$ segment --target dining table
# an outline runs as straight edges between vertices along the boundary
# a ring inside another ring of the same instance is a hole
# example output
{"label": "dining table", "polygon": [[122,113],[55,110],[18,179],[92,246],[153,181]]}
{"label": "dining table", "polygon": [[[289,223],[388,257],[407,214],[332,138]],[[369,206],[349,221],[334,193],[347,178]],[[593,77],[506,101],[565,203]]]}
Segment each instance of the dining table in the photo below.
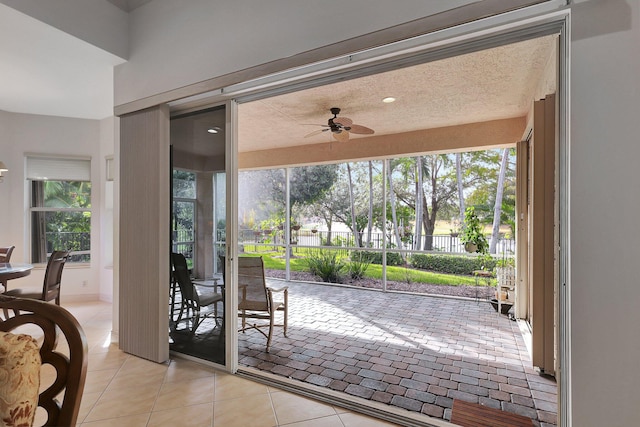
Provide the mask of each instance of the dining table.
{"label": "dining table", "polygon": [[28,276],[33,268],[33,265],[29,264],[21,263],[0,263],[0,283],[5,287],[4,291],[7,292],[7,284],[8,280],[10,280],[23,277]]}

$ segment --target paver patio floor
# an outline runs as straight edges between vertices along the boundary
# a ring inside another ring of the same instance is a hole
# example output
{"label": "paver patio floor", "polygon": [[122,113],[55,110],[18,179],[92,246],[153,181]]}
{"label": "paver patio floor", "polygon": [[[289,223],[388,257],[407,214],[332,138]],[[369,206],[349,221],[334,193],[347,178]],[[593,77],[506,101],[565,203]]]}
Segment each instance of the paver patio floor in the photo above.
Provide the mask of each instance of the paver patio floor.
{"label": "paver patio floor", "polygon": [[327,285],[270,280],[269,285],[275,287],[289,286],[289,323],[288,336],[284,338],[282,328],[275,329],[270,353],[265,353],[265,338],[255,330],[241,333],[239,339],[239,364],[371,400],[449,420],[454,399],[460,399],[523,415],[534,420],[534,425],[547,426],[556,425],[557,403],[556,382],[551,378],[540,375],[534,370],[517,323],[497,313],[486,300],[480,301],[383,292]]}

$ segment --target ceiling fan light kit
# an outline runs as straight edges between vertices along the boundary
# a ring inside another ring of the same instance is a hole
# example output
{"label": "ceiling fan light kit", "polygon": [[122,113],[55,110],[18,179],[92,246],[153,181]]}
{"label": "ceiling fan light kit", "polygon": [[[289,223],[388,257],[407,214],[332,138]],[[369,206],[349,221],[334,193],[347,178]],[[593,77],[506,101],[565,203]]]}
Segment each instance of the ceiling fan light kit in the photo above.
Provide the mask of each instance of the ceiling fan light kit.
{"label": "ceiling fan light kit", "polygon": [[374,134],[374,130],[361,125],[353,124],[352,120],[346,117],[337,117],[341,110],[339,107],[332,107],[330,111],[333,117],[328,119],[327,125],[319,125],[325,128],[306,134],[304,138],[313,136],[327,131],[331,131],[333,136],[337,141],[342,142],[348,141],[350,138],[350,133],[357,134]]}

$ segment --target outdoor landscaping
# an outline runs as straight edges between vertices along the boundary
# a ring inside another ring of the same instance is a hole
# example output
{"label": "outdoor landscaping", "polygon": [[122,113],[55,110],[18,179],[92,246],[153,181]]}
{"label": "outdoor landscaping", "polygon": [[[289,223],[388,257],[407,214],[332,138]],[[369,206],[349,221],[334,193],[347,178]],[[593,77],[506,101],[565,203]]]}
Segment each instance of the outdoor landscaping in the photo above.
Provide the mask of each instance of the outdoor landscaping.
{"label": "outdoor landscaping", "polygon": [[[482,279],[477,282],[473,272],[483,267],[492,272],[496,263],[483,265],[484,260],[480,257],[470,257],[461,255],[415,254],[409,258],[409,263],[404,265],[386,265],[386,287],[389,290],[444,295],[474,297],[478,294],[482,298],[492,296],[496,285],[496,279]],[[352,251],[351,256],[341,256],[338,251],[324,250],[310,250],[295,248],[296,257],[290,259],[290,276],[292,280],[312,282],[325,282],[360,287],[383,289],[381,253],[358,251]],[[278,252],[245,252],[242,256],[262,256],[265,264],[267,277],[285,279],[286,260],[283,254]],[[387,255],[398,255],[391,253]],[[306,252],[306,256],[301,255]]]}
{"label": "outdoor landscaping", "polygon": [[[241,171],[238,176],[238,242],[240,252],[246,256],[263,256],[268,277],[392,290],[476,297],[480,287],[483,296],[493,297],[496,284],[495,273],[496,261],[514,257],[515,250],[515,154],[513,149],[496,149],[464,153],[434,154],[389,159],[294,167],[287,169]],[[193,217],[194,205],[189,204],[195,181],[188,172],[175,171],[174,188],[179,199],[174,208],[174,250],[184,253],[190,263],[195,233]],[[226,244],[226,222],[221,210],[214,220],[215,245],[222,252]]]}

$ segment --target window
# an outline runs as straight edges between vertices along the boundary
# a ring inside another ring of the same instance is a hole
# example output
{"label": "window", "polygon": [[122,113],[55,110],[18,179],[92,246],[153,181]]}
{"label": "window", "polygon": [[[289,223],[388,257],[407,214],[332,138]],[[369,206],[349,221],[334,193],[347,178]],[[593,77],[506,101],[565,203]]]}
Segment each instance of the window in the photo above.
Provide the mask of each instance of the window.
{"label": "window", "polygon": [[49,255],[55,250],[68,250],[72,252],[68,262],[90,262],[91,203],[90,160],[27,157],[27,178],[30,182],[31,243],[32,263],[45,263]]}
{"label": "window", "polygon": [[193,268],[195,256],[195,236],[196,214],[196,177],[195,173],[179,170],[173,170],[173,204],[172,227],[172,251],[182,253],[186,258],[189,268]]}

